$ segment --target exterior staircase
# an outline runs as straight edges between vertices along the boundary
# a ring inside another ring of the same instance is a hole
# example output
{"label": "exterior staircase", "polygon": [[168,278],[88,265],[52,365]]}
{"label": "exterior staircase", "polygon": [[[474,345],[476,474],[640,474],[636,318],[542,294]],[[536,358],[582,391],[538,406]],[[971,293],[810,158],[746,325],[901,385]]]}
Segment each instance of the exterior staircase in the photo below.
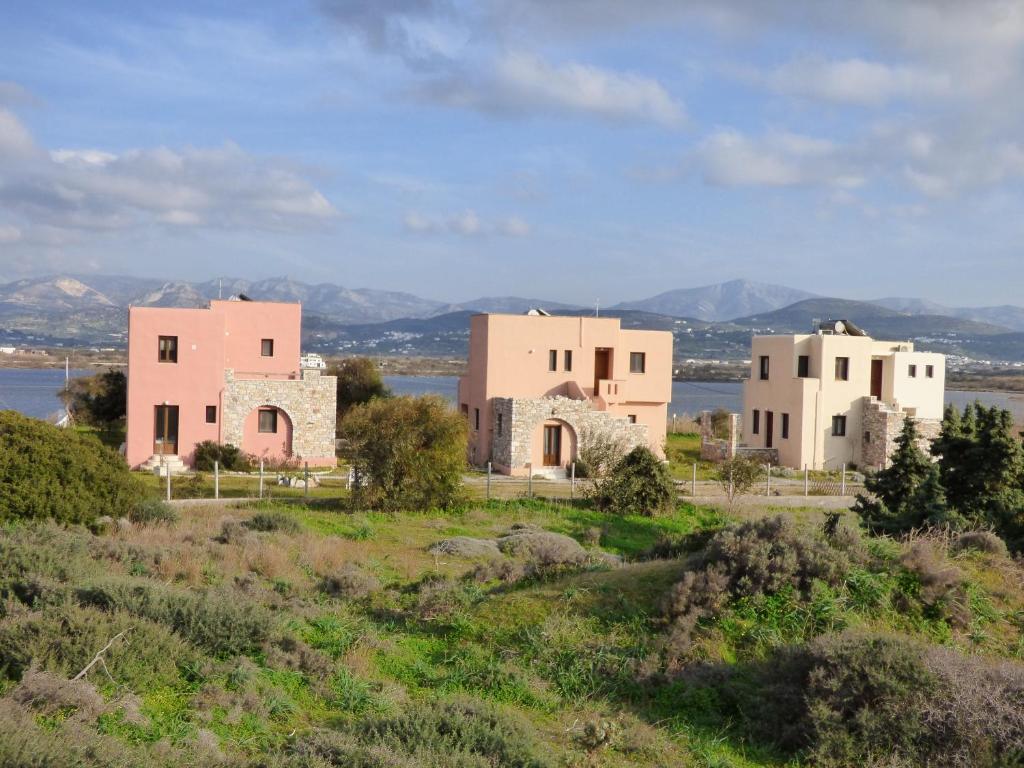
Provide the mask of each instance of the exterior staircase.
{"label": "exterior staircase", "polygon": [[140,469],[153,472],[161,477],[165,477],[169,471],[172,475],[182,473],[186,471],[187,467],[179,456],[175,455],[157,455],[155,454],[140,466]]}

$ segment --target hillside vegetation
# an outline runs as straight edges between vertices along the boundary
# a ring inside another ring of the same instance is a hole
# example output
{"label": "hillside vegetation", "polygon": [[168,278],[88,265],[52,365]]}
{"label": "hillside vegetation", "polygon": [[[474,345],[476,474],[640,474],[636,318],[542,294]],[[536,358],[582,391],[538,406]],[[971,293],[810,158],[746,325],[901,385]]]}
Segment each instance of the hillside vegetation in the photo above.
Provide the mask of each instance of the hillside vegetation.
{"label": "hillside vegetation", "polygon": [[658,517],[615,516],[586,508],[516,501],[481,504],[456,513],[345,513],[329,507],[267,505],[229,510],[187,509],[177,518],[140,518],[97,531],[28,520],[0,527],[0,765],[26,766],[228,765],[233,766],[543,766],[994,765],[1022,744],[1021,567],[989,533],[898,541],[860,536],[847,520],[799,510],[782,519],[769,511],[741,521],[684,504]]}

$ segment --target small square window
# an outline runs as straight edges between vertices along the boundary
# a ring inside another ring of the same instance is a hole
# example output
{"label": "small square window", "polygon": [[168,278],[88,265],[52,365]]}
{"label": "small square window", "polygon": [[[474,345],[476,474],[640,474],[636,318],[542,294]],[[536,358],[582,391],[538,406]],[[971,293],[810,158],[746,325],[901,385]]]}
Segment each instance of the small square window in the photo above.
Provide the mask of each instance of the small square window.
{"label": "small square window", "polygon": [[757,408],[752,413],[752,434],[759,435],[760,423],[760,412]]}
{"label": "small square window", "polygon": [[630,424],[636,424],[637,422],[637,416],[634,414],[629,414],[627,417]]}
{"label": "small square window", "polygon": [[934,365],[927,365],[925,368],[925,374],[926,378],[934,378]]}
{"label": "small square window", "polygon": [[797,376],[801,378],[809,378],[809,355],[800,355],[798,358],[798,365]]}
{"label": "small square window", "polygon": [[480,408],[474,408],[474,429],[478,431],[480,428]]}
{"label": "small square window", "polygon": [[863,435],[863,440],[864,444],[870,444],[872,441],[871,431],[865,431]]}
{"label": "small square window", "polygon": [[838,381],[845,381],[849,380],[849,357],[835,357],[835,379]]}
{"label": "small square window", "polygon": [[159,343],[158,362],[177,363],[178,336],[159,336]]}
{"label": "small square window", "polygon": [[568,372],[572,370],[572,359],[573,355],[572,350],[564,350],[564,370]]}
{"label": "small square window", "polygon": [[272,357],[274,354],[274,339],[261,339],[261,356],[266,357]]}
{"label": "small square window", "polygon": [[837,415],[833,417],[832,424],[832,432],[833,436],[846,436],[846,427],[847,417],[844,415]]}
{"label": "small square window", "polygon": [[557,371],[557,364],[558,354],[557,350],[549,350],[549,362],[548,367],[549,371]]}
{"label": "small square window", "polygon": [[781,439],[789,439],[789,414],[784,412],[781,416]]}
{"label": "small square window", "polygon": [[760,356],[759,364],[760,366],[760,380],[769,380],[769,368],[770,360],[769,356]]}
{"label": "small square window", "polygon": [[917,374],[917,366],[912,364],[908,366],[908,376],[911,378],[916,378]]}
{"label": "small square window", "polygon": [[205,411],[205,417],[206,423],[216,423],[217,419],[217,406],[213,405],[207,405]]}
{"label": "small square window", "polygon": [[258,431],[261,433],[277,433],[277,409],[261,409],[258,413]]}
{"label": "small square window", "polygon": [[642,352],[630,352],[630,373],[639,374],[645,373],[646,365],[646,353]]}

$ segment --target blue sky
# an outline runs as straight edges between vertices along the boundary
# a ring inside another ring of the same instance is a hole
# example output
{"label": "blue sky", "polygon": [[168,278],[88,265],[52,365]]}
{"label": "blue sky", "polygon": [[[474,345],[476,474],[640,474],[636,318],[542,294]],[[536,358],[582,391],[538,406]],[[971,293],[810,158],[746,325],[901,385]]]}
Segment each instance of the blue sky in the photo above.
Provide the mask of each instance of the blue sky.
{"label": "blue sky", "polygon": [[190,279],[229,275],[257,278],[285,274],[304,281],[404,290],[447,301],[508,294],[603,304],[742,276],[855,299],[910,294],[957,305],[1019,303],[1024,245],[1024,0],[867,0],[555,0],[375,0],[324,0],[304,3],[7,3],[0,28],[0,280],[57,272],[103,272]]}

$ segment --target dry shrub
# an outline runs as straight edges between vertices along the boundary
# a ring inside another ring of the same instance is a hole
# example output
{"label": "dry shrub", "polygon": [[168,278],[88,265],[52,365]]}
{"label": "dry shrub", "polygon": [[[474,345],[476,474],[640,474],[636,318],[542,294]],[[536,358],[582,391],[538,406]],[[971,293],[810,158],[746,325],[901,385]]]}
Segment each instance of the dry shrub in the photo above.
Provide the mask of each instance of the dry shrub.
{"label": "dry shrub", "polygon": [[256,541],[248,544],[245,548],[245,560],[248,569],[267,579],[274,580],[296,575],[296,571],[294,567],[289,553],[283,548],[267,541]]}
{"label": "dry shrub", "polygon": [[226,518],[221,521],[220,533],[216,540],[223,544],[238,545],[244,545],[251,537],[250,531],[244,522],[233,518]]}
{"label": "dry shrub", "polygon": [[205,576],[208,560],[204,552],[194,547],[185,547],[167,551],[157,558],[152,570],[154,574],[164,581],[180,582],[193,586],[200,586],[205,580]]}
{"label": "dry shrub", "polygon": [[968,596],[966,592],[964,576],[960,570],[948,562],[933,544],[925,540],[920,540],[913,543],[908,551],[903,554],[900,561],[905,568],[916,576],[920,586],[916,596],[929,612],[961,628],[968,626],[971,616]]}
{"label": "dry shrub", "polygon": [[438,574],[427,574],[417,585],[414,609],[415,615],[422,620],[427,621],[450,618],[466,610],[472,604],[472,597],[464,585],[454,581],[447,576]]}
{"label": "dry shrub", "polygon": [[498,545],[495,541],[487,539],[481,539],[464,536],[458,536],[440,541],[428,547],[428,552],[437,555],[449,555],[470,558],[477,558],[481,557],[492,558],[499,555]]}
{"label": "dry shrub", "polygon": [[540,566],[567,565],[577,565],[583,563],[587,556],[586,552],[576,540],[568,536],[547,531],[520,529],[498,539],[498,548],[504,553],[510,556],[523,558]]}
{"label": "dry shrub", "polygon": [[522,563],[499,557],[478,564],[467,576],[472,580],[479,583],[483,583],[496,580],[506,583],[513,583],[523,578],[526,574],[526,569]]}
{"label": "dry shrub", "polygon": [[350,561],[334,572],[323,577],[320,583],[320,590],[336,598],[355,600],[363,599],[380,590],[381,585],[376,576]]}
{"label": "dry shrub", "polygon": [[59,675],[32,667],[25,671],[19,683],[9,694],[13,701],[37,713],[49,716],[71,712],[70,716],[82,722],[94,722],[107,708],[106,702],[91,683],[84,679],[71,680]]}
{"label": "dry shrub", "polygon": [[302,527],[299,521],[286,512],[270,510],[257,512],[246,524],[252,530],[263,532],[280,532],[290,535],[295,535],[301,532]]}
{"label": "dry shrub", "polygon": [[997,535],[990,531],[971,531],[962,533],[955,539],[951,546],[951,551],[957,553],[968,551],[974,551],[1001,556],[1005,556],[1009,553],[1005,542]]}

